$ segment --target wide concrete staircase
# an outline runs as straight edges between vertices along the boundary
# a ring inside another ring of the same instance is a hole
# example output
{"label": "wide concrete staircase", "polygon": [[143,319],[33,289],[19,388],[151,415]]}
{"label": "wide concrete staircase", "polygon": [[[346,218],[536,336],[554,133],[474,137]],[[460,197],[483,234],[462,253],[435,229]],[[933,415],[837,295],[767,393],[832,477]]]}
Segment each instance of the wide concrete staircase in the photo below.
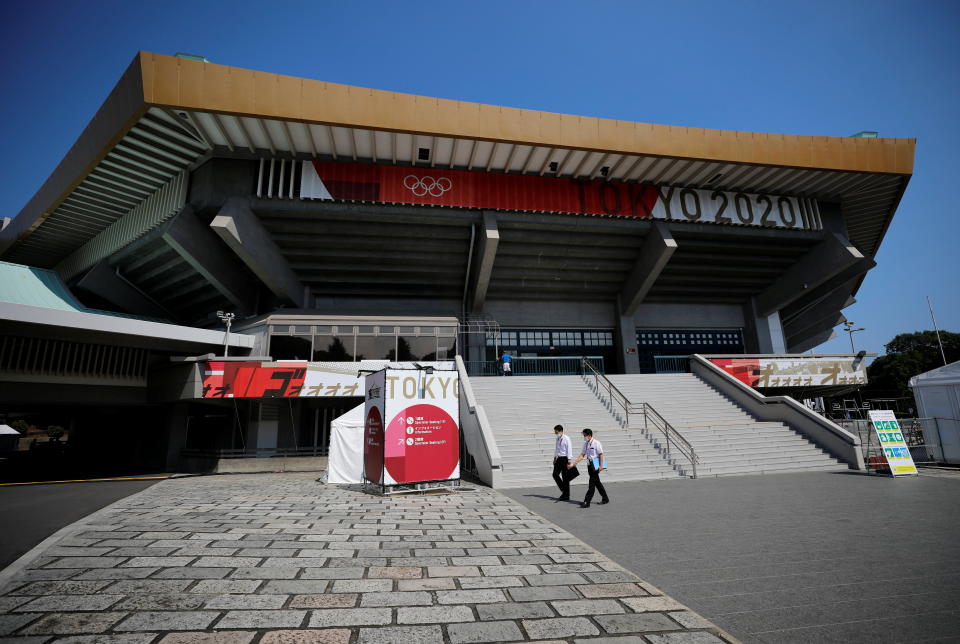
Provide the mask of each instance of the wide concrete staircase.
{"label": "wide concrete staircase", "polygon": [[[662,433],[652,427],[645,429],[643,415],[633,414],[628,427],[621,407],[609,401],[603,387],[597,389],[593,377],[567,376],[470,378],[478,403],[484,407],[500,451],[503,464],[502,487],[553,485],[550,472],[555,439],[551,428],[558,423],[565,425],[577,452],[582,444],[580,429],[591,426],[607,453],[611,468],[604,475],[605,481],[620,481],[685,477],[693,474],[689,463],[674,449],[668,461]],[[846,469],[846,465],[836,460],[782,422],[761,422],[693,374],[609,375],[614,385],[633,403],[649,403],[693,446],[698,458],[697,477],[798,471]],[[575,483],[586,483],[585,472]]]}
{"label": "wide concrete staircase", "polygon": [[644,374],[640,375],[612,375],[607,378],[632,402],[648,402],[694,447],[699,460],[696,473],[701,477],[744,474],[798,471],[847,469],[846,465],[837,460],[782,422],[762,422],[693,374]]}
{"label": "wide concrete staircase", "polygon": [[[609,455],[609,470],[603,474],[604,481],[617,481],[670,478],[689,475],[689,468],[674,467],[664,459],[642,429],[623,429],[621,422],[605,402],[599,399],[581,376],[531,376],[527,377],[478,377],[469,379],[477,402],[484,407],[501,455],[503,472],[501,487],[545,486],[554,484],[551,475],[555,441],[553,426],[562,423],[572,440],[575,453],[582,447],[581,429],[591,427]],[[581,464],[581,475],[573,484],[586,484],[586,468]]]}

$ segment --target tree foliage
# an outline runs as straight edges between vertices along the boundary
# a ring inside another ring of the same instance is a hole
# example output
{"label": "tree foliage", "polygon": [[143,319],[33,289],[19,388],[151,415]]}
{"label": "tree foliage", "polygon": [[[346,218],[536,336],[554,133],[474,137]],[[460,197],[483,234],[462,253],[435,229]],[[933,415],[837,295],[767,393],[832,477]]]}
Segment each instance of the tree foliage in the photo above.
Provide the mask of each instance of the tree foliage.
{"label": "tree foliage", "polygon": [[[886,354],[878,358],[868,367],[868,385],[860,392],[864,398],[889,398],[912,397],[908,384],[910,378],[944,365],[935,331],[922,331],[919,332],[899,334],[885,345]],[[960,359],[960,333],[941,331],[940,336],[948,364]]]}

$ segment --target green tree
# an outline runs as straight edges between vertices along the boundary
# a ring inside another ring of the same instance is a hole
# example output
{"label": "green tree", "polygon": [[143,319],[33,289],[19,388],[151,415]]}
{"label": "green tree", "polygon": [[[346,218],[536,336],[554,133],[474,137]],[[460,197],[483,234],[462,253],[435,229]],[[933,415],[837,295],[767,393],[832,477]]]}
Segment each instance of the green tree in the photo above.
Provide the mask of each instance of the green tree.
{"label": "green tree", "polygon": [[10,425],[14,430],[18,431],[21,435],[25,435],[29,429],[29,423],[23,419],[14,420]]}
{"label": "green tree", "polygon": [[[922,331],[919,332],[899,334],[885,345],[886,354],[878,358],[867,368],[868,384],[860,393],[865,398],[890,398],[913,397],[908,385],[909,378],[944,365],[935,331]],[[960,359],[960,333],[941,331],[940,336],[946,358],[948,364]]]}
{"label": "green tree", "polygon": [[46,433],[53,442],[58,442],[65,432],[64,427],[57,425],[51,425],[47,427]]}

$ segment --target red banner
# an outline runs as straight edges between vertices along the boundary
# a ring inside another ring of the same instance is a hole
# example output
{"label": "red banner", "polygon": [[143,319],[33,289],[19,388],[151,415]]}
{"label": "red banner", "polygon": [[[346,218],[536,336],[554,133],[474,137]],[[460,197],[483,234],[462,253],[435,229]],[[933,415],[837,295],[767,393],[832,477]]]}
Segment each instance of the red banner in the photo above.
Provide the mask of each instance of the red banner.
{"label": "red banner", "polygon": [[307,371],[307,362],[286,363],[282,366],[273,366],[265,367],[262,362],[211,362],[205,363],[203,382],[202,398],[257,398],[298,397],[303,386]]}
{"label": "red banner", "polygon": [[657,187],[648,185],[510,174],[496,174],[444,169],[357,164],[352,163],[305,161],[302,169],[301,198],[312,198],[390,203],[439,205],[439,206],[640,217],[651,217],[659,196]]}

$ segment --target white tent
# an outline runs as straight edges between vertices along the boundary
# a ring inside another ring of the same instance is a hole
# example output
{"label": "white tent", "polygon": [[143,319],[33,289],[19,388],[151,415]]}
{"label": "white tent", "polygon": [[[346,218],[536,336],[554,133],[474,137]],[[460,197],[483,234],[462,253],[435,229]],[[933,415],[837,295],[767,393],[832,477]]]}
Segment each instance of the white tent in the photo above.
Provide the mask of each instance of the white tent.
{"label": "white tent", "polygon": [[8,425],[4,424],[0,424],[0,435],[15,435],[19,436],[21,434]]}
{"label": "white tent", "polygon": [[925,431],[925,439],[928,444],[938,445],[945,463],[960,463],[960,360],[911,378],[908,384],[914,393],[918,408],[918,417],[933,419],[924,425]]}
{"label": "white tent", "polygon": [[327,483],[362,483],[363,466],[364,404],[360,404],[346,413],[331,421],[327,476]]}

